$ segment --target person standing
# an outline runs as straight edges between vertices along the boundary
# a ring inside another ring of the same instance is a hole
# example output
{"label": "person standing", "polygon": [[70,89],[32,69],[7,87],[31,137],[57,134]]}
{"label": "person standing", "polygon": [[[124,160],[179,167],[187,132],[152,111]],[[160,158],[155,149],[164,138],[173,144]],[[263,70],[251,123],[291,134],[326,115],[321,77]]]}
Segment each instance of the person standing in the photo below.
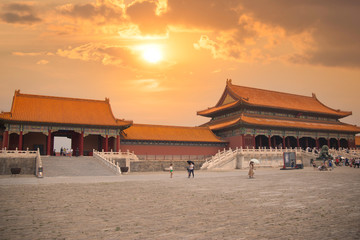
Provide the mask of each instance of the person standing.
{"label": "person standing", "polygon": [[169,168],[170,174],[170,178],[174,177],[173,176],[173,166],[172,165],[174,164],[171,163]]}
{"label": "person standing", "polygon": [[194,165],[191,161],[189,164],[188,171],[188,179],[189,177],[190,179],[191,173],[193,178],[194,178]]}
{"label": "person standing", "polygon": [[249,178],[254,178],[254,162],[250,161],[249,166],[249,170],[248,174]]}

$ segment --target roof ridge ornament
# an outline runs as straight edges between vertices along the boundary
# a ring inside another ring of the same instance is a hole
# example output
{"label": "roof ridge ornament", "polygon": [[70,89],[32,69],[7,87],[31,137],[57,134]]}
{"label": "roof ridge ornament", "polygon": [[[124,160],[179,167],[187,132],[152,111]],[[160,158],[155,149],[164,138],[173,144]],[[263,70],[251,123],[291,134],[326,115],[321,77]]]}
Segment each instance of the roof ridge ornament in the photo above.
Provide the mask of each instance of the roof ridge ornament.
{"label": "roof ridge ornament", "polygon": [[226,82],[228,84],[232,84],[232,79],[227,79]]}

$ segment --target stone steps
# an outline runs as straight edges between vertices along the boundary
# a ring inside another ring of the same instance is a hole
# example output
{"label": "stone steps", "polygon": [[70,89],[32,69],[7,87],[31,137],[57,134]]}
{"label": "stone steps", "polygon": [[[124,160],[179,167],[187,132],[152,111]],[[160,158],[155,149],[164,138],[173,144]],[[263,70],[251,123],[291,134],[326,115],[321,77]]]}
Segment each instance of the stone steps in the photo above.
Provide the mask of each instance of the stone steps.
{"label": "stone steps", "polygon": [[44,156],[42,159],[44,177],[48,177],[71,176],[112,176],[116,175],[115,173],[102,164],[97,160],[93,157],[60,157],[56,157],[52,156],[48,157]]}

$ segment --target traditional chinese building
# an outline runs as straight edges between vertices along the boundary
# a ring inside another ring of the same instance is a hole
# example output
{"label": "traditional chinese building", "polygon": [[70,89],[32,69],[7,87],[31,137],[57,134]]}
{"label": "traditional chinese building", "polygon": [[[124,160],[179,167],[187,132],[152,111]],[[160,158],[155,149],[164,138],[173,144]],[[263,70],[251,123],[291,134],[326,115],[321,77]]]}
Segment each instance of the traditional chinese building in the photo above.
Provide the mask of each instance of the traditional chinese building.
{"label": "traditional chinese building", "polygon": [[211,118],[211,120],[202,126],[207,126],[218,136],[230,142],[228,147],[256,147],[300,147],[304,148],[309,147],[320,147],[324,144],[335,148],[344,147],[355,148],[355,134],[360,132],[360,128],[356,126],[343,123],[339,120],[352,114],[351,112],[332,109],[319,101],[314,94],[310,97],[240,86],[233,85],[231,80],[228,80],[224,91],[218,103],[213,107],[197,112],[197,114],[203,116]]}
{"label": "traditional chinese building", "polygon": [[310,97],[233,85],[229,79],[219,101],[214,107],[198,112],[198,115],[212,118],[209,122],[199,127],[188,127],[135,124],[130,121],[115,118],[112,112],[109,99],[102,100],[93,100],[23,94],[15,90],[11,111],[0,113],[0,141],[2,148],[13,149],[40,149],[41,154],[53,155],[54,137],[61,136],[71,138],[71,148],[80,155],[90,155],[94,149],[100,151],[124,151],[129,150],[138,155],[200,155],[205,156],[215,154],[218,150],[228,147],[253,147],[257,148],[262,147],[319,147],[326,145],[336,148],[342,147],[355,148],[355,134],[360,132],[360,127],[343,123],[339,120],[352,114],[351,112],[335,110],[321,103],[314,94]]}
{"label": "traditional chinese building", "polygon": [[132,125],[132,121],[128,121],[117,119],[113,115],[108,98],[103,101],[69,98],[23,94],[18,89],[14,95],[11,110],[10,112],[4,112],[0,113],[0,124],[3,130],[2,143],[2,148],[13,149],[40,149],[41,154],[49,155],[53,154],[54,136],[65,136],[71,139],[72,149],[82,155],[87,155],[92,153],[93,149],[109,151],[111,150],[118,151],[120,148],[120,135],[122,131]]}
{"label": "traditional chinese building", "polygon": [[131,151],[134,151],[136,155],[188,155],[193,156],[198,155],[207,156],[216,154],[218,150],[223,149],[227,146],[227,142],[218,137],[207,127],[189,127],[169,126],[138,124],[133,124],[131,127],[125,130],[122,135],[121,142],[122,147]]}
{"label": "traditional chinese building", "polygon": [[123,151],[133,151],[138,155],[198,155],[207,156],[215,154],[218,150],[226,147],[227,143],[219,138],[207,127],[183,127],[134,124],[130,121],[115,119],[108,98],[105,101],[23,94],[16,90],[10,112],[0,113],[0,125],[2,133],[2,148],[6,148],[11,150],[28,148],[32,150],[40,149],[41,154],[52,155],[54,146],[54,136],[64,136],[71,139],[71,148],[80,155],[90,155],[94,149],[98,151],[120,151],[121,147]]}

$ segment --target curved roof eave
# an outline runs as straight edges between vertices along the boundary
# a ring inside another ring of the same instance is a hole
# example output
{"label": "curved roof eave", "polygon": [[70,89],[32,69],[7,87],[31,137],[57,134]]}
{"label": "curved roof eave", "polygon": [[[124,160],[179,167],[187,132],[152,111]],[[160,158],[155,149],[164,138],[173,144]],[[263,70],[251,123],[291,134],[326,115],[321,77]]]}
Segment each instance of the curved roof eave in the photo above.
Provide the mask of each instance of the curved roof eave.
{"label": "curved roof eave", "polygon": [[251,125],[271,127],[277,127],[286,128],[311,130],[326,131],[347,132],[356,133],[360,133],[360,128],[354,125],[344,124],[330,124],[311,122],[305,122],[288,120],[270,119],[257,118],[249,117],[242,115],[235,119],[230,121],[212,125],[213,126],[209,126],[211,130],[215,131],[232,127],[240,123]]}
{"label": "curved roof eave", "polygon": [[282,107],[275,105],[270,105],[252,103],[250,98],[249,96],[243,97],[245,96],[241,96],[235,91],[234,87],[238,87],[240,88],[242,86],[239,86],[233,85],[231,80],[227,80],[226,85],[226,90],[228,90],[231,94],[233,96],[237,98],[242,100],[242,102],[251,106],[256,106],[269,108],[280,109],[285,109],[291,111],[297,111],[314,113],[321,114],[331,115],[341,117],[345,117],[350,115],[353,113],[350,111],[346,111],[336,110],[327,106],[318,100],[315,94],[312,94],[312,97],[310,97],[299,95],[287,93],[278,92],[274,91],[259,89],[247,87],[242,87],[243,88],[251,89],[254,91],[263,91],[263,92],[276,94],[287,95],[291,97],[301,98],[306,99],[313,99],[313,101],[315,101],[325,109],[329,110],[328,112],[322,111],[312,111],[308,109]]}

